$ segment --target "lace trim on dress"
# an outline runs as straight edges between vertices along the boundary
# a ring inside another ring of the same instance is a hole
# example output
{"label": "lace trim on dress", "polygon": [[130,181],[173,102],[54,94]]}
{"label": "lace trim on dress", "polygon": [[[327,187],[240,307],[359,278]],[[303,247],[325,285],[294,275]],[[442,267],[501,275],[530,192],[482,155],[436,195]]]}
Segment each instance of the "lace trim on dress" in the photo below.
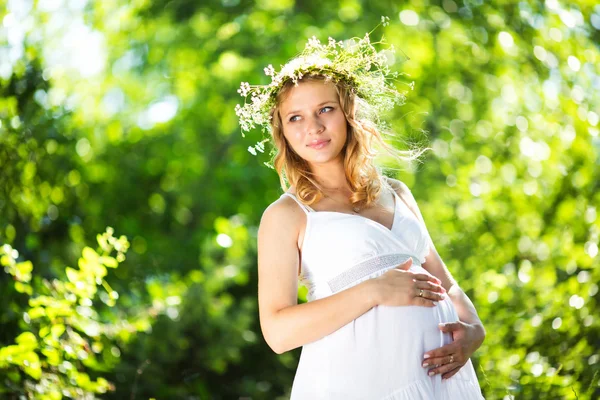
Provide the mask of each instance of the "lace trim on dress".
{"label": "lace trim on dress", "polygon": [[413,265],[421,265],[420,260],[416,257],[410,255],[394,253],[392,254],[377,256],[362,262],[352,267],[333,278],[328,281],[329,287],[333,294],[343,289],[350,284],[378,271],[385,267],[396,266],[405,262],[411,257],[413,260]]}

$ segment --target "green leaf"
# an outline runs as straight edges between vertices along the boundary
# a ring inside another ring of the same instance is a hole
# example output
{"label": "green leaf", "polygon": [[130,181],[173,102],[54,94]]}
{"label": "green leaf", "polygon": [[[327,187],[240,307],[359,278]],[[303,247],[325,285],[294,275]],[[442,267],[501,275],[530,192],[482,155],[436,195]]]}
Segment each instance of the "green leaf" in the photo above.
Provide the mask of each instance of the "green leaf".
{"label": "green leaf", "polygon": [[41,350],[42,354],[46,356],[46,359],[49,364],[54,366],[58,366],[62,361],[61,355],[59,351],[55,348],[51,347],[47,347]]}
{"label": "green leaf", "polygon": [[50,330],[51,326],[46,326],[48,325],[44,326],[39,330],[39,337],[42,338],[46,337],[50,332]]}
{"label": "green leaf", "polygon": [[28,312],[29,317],[33,320],[34,319],[40,318],[46,315],[46,312],[44,307],[32,307]]}
{"label": "green leaf", "polygon": [[25,332],[21,334],[15,339],[15,340],[17,344],[29,346],[37,346],[37,339],[35,335],[33,333],[29,332]]}
{"label": "green leaf", "polygon": [[31,273],[33,269],[33,264],[29,261],[25,261],[16,264],[16,279],[22,282],[29,282],[31,279]]}
{"label": "green leaf", "polygon": [[25,354],[22,363],[22,370],[30,376],[37,380],[41,378],[42,371],[40,361],[38,355],[33,351]]}
{"label": "green leaf", "polygon": [[103,264],[108,267],[112,268],[116,268],[118,267],[118,263],[116,259],[114,257],[106,256],[102,256],[104,257],[100,257],[99,262]]}
{"label": "green leaf", "polygon": [[91,261],[97,262],[97,261],[99,257],[95,250],[91,248],[86,246],[83,250],[82,253],[83,258],[84,258]]}
{"label": "green leaf", "polygon": [[65,325],[61,324],[56,324],[51,327],[51,333],[53,338],[59,339],[61,336],[65,331]]}
{"label": "green leaf", "polygon": [[76,282],[80,281],[80,272],[70,267],[66,267],[65,271],[66,271],[67,278],[73,283],[78,283]]}
{"label": "green leaf", "polygon": [[20,282],[15,282],[15,290],[20,293],[25,293],[29,295],[32,295],[33,291],[32,292],[32,287],[28,284]]}

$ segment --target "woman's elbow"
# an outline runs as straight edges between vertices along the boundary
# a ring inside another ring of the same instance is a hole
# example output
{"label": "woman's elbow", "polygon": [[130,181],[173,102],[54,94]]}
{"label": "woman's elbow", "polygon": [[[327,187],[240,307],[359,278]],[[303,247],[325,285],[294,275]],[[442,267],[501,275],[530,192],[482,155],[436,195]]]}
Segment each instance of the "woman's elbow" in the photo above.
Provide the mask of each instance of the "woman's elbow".
{"label": "woman's elbow", "polygon": [[277,333],[277,329],[271,326],[267,323],[261,323],[261,328],[264,339],[268,346],[277,354],[282,354],[289,350],[283,346],[283,344],[281,339],[281,335]]}
{"label": "woman's elbow", "polygon": [[286,352],[287,351],[282,348],[274,347],[275,346],[270,346],[273,351],[277,354],[280,355]]}
{"label": "woman's elbow", "polygon": [[268,339],[266,335],[264,336],[265,340],[269,347],[277,354],[282,354],[286,352],[286,351],[282,345],[278,341],[273,339],[273,338]]}

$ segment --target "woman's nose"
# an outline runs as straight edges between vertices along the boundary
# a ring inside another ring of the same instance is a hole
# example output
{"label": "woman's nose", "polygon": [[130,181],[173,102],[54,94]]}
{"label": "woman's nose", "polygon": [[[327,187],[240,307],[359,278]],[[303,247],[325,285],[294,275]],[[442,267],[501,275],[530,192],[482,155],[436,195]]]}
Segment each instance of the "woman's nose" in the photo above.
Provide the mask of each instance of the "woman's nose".
{"label": "woman's nose", "polygon": [[307,127],[307,133],[311,134],[320,133],[324,130],[324,126],[322,122],[318,117],[313,117],[309,119]]}

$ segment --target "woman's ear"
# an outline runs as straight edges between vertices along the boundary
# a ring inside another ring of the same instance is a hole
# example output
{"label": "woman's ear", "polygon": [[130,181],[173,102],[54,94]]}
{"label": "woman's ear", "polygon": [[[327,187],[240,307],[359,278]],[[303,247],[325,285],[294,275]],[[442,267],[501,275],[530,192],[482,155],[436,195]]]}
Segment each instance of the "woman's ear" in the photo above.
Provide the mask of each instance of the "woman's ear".
{"label": "woman's ear", "polygon": [[274,128],[281,129],[282,125],[282,122],[280,117],[279,108],[276,108],[273,112],[271,116],[273,122],[272,123]]}

